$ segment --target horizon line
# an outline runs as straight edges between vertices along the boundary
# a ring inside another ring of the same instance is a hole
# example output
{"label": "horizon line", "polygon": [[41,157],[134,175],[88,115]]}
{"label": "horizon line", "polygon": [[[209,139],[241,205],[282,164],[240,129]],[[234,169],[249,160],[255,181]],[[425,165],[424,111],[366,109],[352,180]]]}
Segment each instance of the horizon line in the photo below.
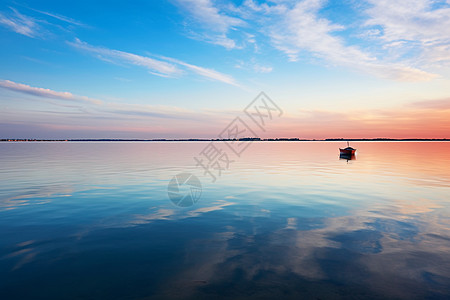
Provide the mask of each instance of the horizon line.
{"label": "horizon line", "polygon": [[197,142],[208,141],[257,141],[327,141],[450,141],[450,138],[347,138],[336,138],[314,139],[290,138],[250,138],[228,139],[206,138],[191,138],[169,139],[164,138],[152,139],[119,138],[88,138],[66,139],[48,139],[26,138],[9,138],[5,139],[0,139],[0,142],[73,142],[84,141],[88,142],[103,141],[114,141],[121,142],[119,141],[154,142],[199,141]]}

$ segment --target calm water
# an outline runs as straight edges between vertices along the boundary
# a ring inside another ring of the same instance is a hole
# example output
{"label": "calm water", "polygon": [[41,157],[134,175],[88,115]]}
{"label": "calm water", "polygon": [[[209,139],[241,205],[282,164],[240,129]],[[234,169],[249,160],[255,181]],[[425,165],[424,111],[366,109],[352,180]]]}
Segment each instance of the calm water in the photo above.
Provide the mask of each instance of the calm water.
{"label": "calm water", "polygon": [[[192,160],[208,144],[203,142],[129,143],[35,143],[0,143],[0,299],[252,299],[445,299],[450,298],[450,142],[354,142],[358,152],[356,160],[339,160],[338,149],[344,143],[324,142],[255,142],[238,158],[229,156],[235,160],[214,184]],[[167,186],[172,177],[181,172],[190,172],[198,176],[203,186],[202,197],[193,207],[179,208],[168,199]]]}

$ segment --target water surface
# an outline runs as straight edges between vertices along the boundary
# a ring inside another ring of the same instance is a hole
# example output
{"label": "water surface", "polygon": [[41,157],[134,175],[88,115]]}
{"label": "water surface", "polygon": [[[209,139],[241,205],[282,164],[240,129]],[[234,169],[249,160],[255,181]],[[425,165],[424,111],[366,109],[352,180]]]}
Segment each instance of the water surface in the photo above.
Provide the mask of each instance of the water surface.
{"label": "water surface", "polygon": [[[203,142],[23,142],[0,143],[0,296],[4,299],[274,299],[449,299],[450,288],[450,142],[353,142],[358,150],[356,160],[338,159],[338,142],[255,142],[239,157],[229,157],[234,160],[215,182],[196,165],[194,159],[208,144]],[[203,188],[201,199],[193,206],[182,208],[176,206],[168,199],[167,186],[173,175],[189,171],[201,180]]]}

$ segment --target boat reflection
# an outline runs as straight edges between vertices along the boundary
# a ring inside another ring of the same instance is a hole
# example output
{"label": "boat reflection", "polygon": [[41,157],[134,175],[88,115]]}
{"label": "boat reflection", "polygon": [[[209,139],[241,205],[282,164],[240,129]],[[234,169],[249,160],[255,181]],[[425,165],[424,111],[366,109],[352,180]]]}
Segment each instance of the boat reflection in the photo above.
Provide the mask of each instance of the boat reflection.
{"label": "boat reflection", "polygon": [[350,160],[356,160],[356,155],[354,154],[345,154],[341,153],[339,157],[341,159],[349,161]]}

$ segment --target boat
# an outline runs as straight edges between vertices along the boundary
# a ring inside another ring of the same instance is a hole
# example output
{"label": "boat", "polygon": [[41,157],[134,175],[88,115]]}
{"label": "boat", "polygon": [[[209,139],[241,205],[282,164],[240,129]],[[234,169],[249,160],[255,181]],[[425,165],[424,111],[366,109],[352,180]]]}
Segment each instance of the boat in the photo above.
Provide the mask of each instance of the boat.
{"label": "boat", "polygon": [[356,150],[356,149],[349,146],[349,142],[347,140],[347,147],[345,148],[339,148],[340,152],[340,155],[343,156],[353,156],[355,154]]}

